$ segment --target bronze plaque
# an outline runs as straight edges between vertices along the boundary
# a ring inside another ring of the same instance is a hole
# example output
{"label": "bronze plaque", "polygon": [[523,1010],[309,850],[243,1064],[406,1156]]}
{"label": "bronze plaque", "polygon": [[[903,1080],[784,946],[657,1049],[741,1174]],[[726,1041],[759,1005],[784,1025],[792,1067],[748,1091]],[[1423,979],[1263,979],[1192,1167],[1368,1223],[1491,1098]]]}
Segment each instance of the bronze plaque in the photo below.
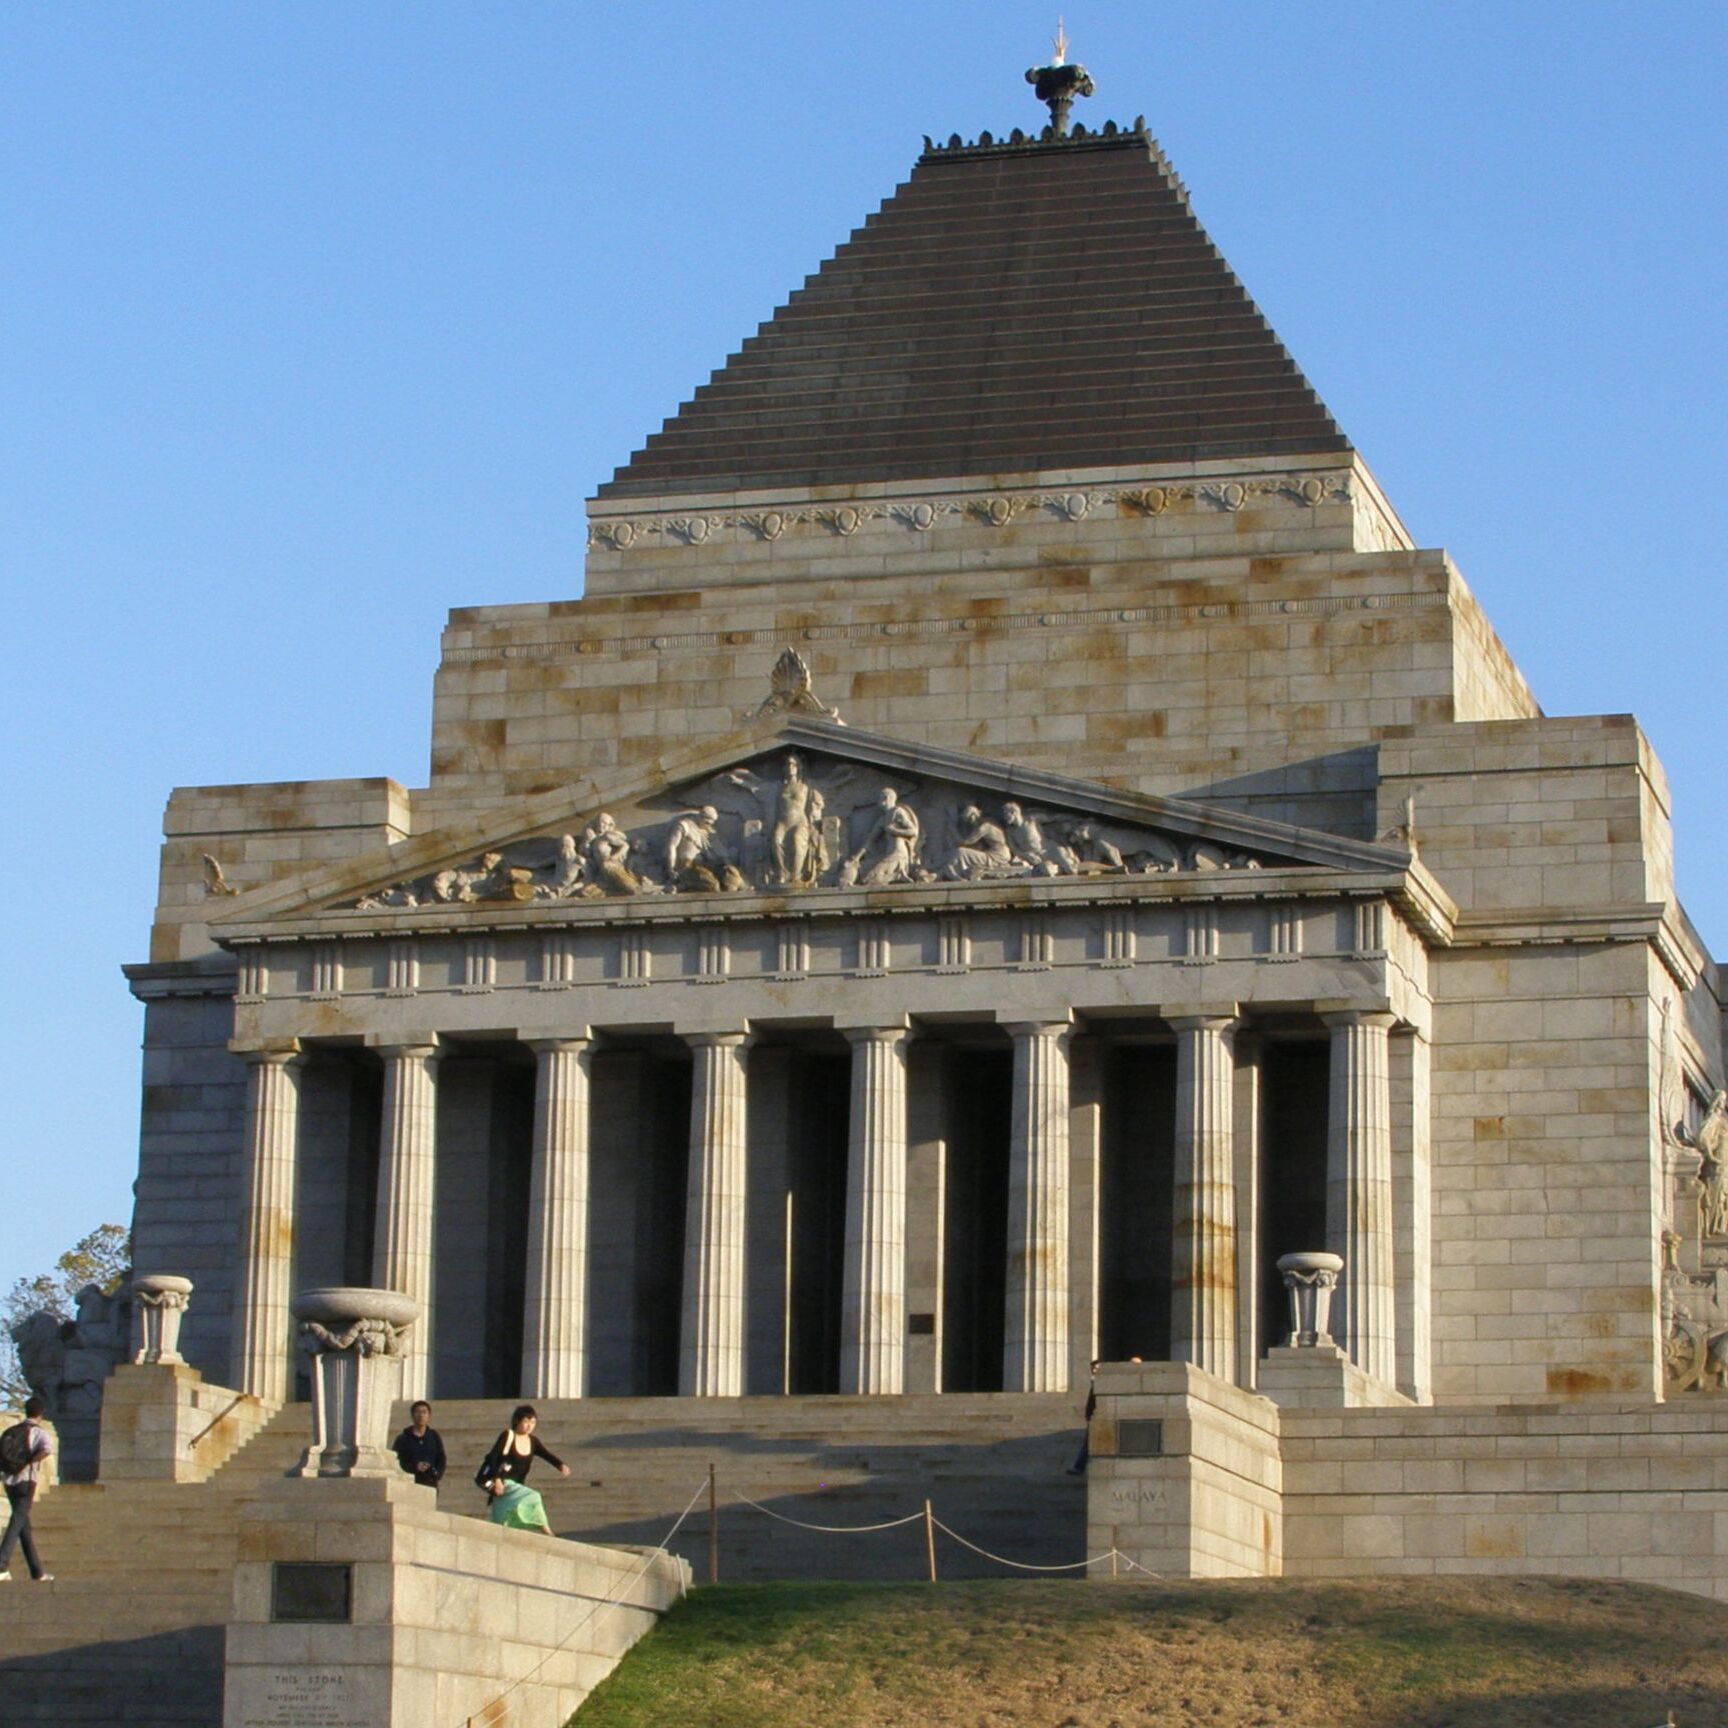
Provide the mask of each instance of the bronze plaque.
{"label": "bronze plaque", "polygon": [[349,1623],[352,1618],[352,1566],[345,1563],[298,1563],[276,1562],[272,1568],[271,1621],[283,1623]]}

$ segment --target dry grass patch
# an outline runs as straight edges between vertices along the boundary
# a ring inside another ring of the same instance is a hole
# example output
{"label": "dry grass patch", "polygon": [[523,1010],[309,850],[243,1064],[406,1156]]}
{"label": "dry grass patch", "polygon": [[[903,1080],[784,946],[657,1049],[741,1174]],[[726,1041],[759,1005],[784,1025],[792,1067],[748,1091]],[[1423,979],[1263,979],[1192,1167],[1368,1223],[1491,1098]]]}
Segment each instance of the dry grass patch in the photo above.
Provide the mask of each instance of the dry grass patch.
{"label": "dry grass patch", "polygon": [[694,1592],[601,1686],[575,1718],[575,1728],[1030,1728],[1651,1728],[1672,1708],[1680,1728],[1728,1728],[1728,1606],[1652,1587],[1569,1580],[1451,1579],[1346,1582],[819,1584],[721,1586]]}

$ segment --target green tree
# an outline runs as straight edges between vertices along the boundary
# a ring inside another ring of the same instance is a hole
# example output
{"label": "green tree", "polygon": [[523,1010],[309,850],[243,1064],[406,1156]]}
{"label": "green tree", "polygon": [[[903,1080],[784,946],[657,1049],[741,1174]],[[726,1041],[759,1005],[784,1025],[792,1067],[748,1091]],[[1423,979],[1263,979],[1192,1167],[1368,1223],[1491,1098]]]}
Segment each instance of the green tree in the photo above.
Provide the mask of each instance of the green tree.
{"label": "green tree", "polygon": [[50,1271],[18,1279],[0,1302],[0,1401],[17,1406],[29,1393],[10,1329],[37,1311],[47,1311],[66,1321],[74,1316],[77,1295],[86,1285],[94,1284],[110,1295],[117,1289],[130,1266],[131,1236],[126,1226],[109,1223],[100,1225],[59,1256]]}

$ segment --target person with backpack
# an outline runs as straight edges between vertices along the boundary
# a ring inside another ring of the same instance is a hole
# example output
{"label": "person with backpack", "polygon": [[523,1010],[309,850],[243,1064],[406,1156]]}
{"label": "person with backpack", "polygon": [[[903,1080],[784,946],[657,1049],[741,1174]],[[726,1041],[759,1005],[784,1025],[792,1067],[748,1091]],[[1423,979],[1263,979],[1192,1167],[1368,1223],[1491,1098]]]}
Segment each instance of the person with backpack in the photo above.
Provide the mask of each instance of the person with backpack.
{"label": "person with backpack", "polygon": [[31,1530],[31,1508],[47,1461],[55,1449],[52,1438],[40,1422],[45,1409],[42,1398],[32,1395],[24,1404],[24,1420],[0,1432],[0,1481],[4,1486],[11,1514],[0,1542],[0,1582],[10,1581],[9,1561],[15,1545],[21,1547],[33,1581],[40,1583],[54,1582],[53,1575],[43,1570]]}

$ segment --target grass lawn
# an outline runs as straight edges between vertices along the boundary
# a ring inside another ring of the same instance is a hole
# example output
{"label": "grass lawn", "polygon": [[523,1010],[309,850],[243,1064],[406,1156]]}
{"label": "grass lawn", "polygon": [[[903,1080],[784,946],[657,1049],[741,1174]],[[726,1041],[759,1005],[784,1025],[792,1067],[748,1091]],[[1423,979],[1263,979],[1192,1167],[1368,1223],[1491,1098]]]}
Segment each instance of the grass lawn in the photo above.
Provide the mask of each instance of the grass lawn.
{"label": "grass lawn", "polygon": [[1728,1728],[1728,1606],[1652,1587],[1569,1580],[1440,1578],[1317,1582],[834,1584],[725,1585],[697,1590],[633,1651],[576,1715],[573,1728],[1078,1728],[1253,1728],[1657,1728],[1672,1708],[1679,1728]]}

